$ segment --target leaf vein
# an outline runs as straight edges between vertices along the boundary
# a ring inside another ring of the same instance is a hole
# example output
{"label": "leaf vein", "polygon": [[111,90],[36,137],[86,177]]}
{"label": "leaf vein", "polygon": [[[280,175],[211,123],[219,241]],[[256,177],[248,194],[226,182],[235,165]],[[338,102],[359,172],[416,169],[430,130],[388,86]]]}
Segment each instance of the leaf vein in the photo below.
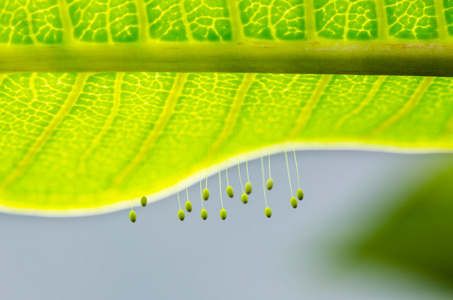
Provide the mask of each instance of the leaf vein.
{"label": "leaf vein", "polygon": [[434,0],[435,10],[435,12],[437,23],[439,38],[444,39],[448,38],[447,30],[447,26],[445,16],[443,9],[443,0]]}
{"label": "leaf vein", "polygon": [[63,106],[59,111],[51,122],[43,132],[38,138],[33,145],[18,164],[16,168],[10,173],[0,185],[0,190],[4,189],[20,176],[30,164],[58,126],[70,110],[71,110],[84,86],[89,74],[87,73],[81,73],[77,78],[71,93],[66,100]]}
{"label": "leaf vein", "polygon": [[135,0],[135,4],[137,12],[138,21],[139,27],[139,40],[142,42],[147,42],[149,39],[149,29],[148,19],[146,13],[146,4],[142,1],[144,0]]}
{"label": "leaf vein", "polygon": [[317,0],[306,0],[304,1],[305,5],[305,22],[306,34],[307,40],[315,40],[317,35],[316,28],[316,17],[314,9],[314,2],[312,2]]}
{"label": "leaf vein", "polygon": [[268,7],[268,13],[267,15],[269,27],[270,28],[271,34],[274,38],[275,39],[277,39],[277,36],[275,27],[272,23],[272,9],[275,2],[275,0],[272,0],[272,1]]}
{"label": "leaf vein", "polygon": [[69,8],[68,8],[66,0],[59,0],[59,4],[58,6],[60,14],[60,18],[62,23],[63,31],[63,38],[65,43],[73,43],[74,39],[72,29],[72,24],[69,13]]}
{"label": "leaf vein", "polygon": [[299,133],[304,129],[306,125],[310,118],[312,112],[322,95],[323,95],[326,88],[334,75],[322,75],[316,87],[306,105],[303,109],[291,132],[290,132],[286,140],[292,140]]}
{"label": "leaf vein", "polygon": [[81,161],[79,170],[84,173],[86,166],[86,160],[92,152],[100,143],[102,139],[110,128],[114,120],[117,115],[121,100],[121,84],[124,77],[124,73],[117,73],[115,80],[114,97],[114,101],[113,106],[111,112],[108,117],[101,130],[96,136],[91,143],[88,149],[84,153],[81,157],[80,161]]}
{"label": "leaf vein", "polygon": [[341,118],[339,120],[335,126],[335,131],[338,131],[340,128],[346,121],[354,116],[359,114],[370,102],[374,97],[379,90],[384,81],[386,80],[388,76],[379,76],[379,77],[374,83],[372,87],[369,92],[364,99],[360,104],[360,105],[350,112],[351,113],[346,114]]}
{"label": "leaf vein", "polygon": [[184,85],[187,80],[188,74],[186,73],[178,73],[177,75],[172,89],[170,95],[167,100],[164,110],[160,116],[155,126],[142,145],[137,155],[133,159],[113,180],[113,189],[118,188],[125,180],[139,165],[147,156],[165,127],[173,112],[177,101],[183,89]]}
{"label": "leaf vein", "polygon": [[[34,33],[32,23],[33,25],[32,15],[30,11],[29,10],[30,5],[33,0],[29,0],[28,2],[27,0],[27,24],[29,32],[30,37],[32,40],[34,45],[38,45],[38,41],[35,34]],[[11,44],[11,39],[10,42]]]}
{"label": "leaf vein", "polygon": [[406,103],[399,111],[378,127],[369,134],[372,136],[377,136],[400,120],[410,112],[416,105],[423,96],[427,90],[434,80],[434,77],[425,77],[409,99]]}
{"label": "leaf vein", "polygon": [[184,0],[180,0],[179,3],[179,5],[181,13],[181,17],[185,28],[187,33],[187,37],[189,42],[193,41],[193,38],[189,23],[187,19],[187,14],[184,8]]}
{"label": "leaf vein", "polygon": [[230,20],[233,32],[233,40],[237,42],[242,41],[244,37],[243,36],[242,22],[240,16],[240,12],[238,6],[238,1],[236,0],[228,0],[228,5],[230,13],[229,16],[230,16]]}
{"label": "leaf vein", "polygon": [[253,73],[247,73],[244,78],[234,98],[232,106],[225,122],[225,126],[214,142],[209,152],[211,157],[215,157],[217,153],[220,148],[227,140],[228,136],[232,134],[232,129],[233,129],[239,115],[240,109],[241,108],[246,95],[255,80],[257,74]]}
{"label": "leaf vein", "polygon": [[384,3],[384,0],[376,0],[375,2],[376,6],[376,10],[378,21],[378,37],[381,39],[387,39],[388,37],[387,17]]}

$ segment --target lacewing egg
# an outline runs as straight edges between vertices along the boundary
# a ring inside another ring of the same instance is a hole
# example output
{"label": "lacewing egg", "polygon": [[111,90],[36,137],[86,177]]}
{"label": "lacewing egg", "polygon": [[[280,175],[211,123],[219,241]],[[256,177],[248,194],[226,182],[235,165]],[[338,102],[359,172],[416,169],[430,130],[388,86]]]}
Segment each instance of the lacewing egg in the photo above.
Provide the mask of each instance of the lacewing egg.
{"label": "lacewing egg", "polygon": [[227,211],[225,209],[221,209],[220,213],[220,217],[223,221],[224,220],[227,218]]}
{"label": "lacewing egg", "polygon": [[190,213],[192,210],[192,204],[188,199],[185,204],[185,207],[186,211]]}
{"label": "lacewing egg", "polygon": [[208,216],[208,214],[206,210],[207,209],[202,209],[200,213],[201,218],[204,220],[206,220]]}
{"label": "lacewing egg", "polygon": [[304,194],[302,190],[303,189],[298,189],[297,192],[297,198],[300,200],[302,200],[304,196]]}
{"label": "lacewing egg", "polygon": [[248,197],[246,193],[243,193],[241,197],[242,202],[245,204],[249,203],[248,202]]}
{"label": "lacewing egg", "polygon": [[226,189],[226,192],[229,197],[232,198],[234,197],[234,192],[232,187],[230,186],[229,185]]}
{"label": "lacewing egg", "polygon": [[141,197],[141,198],[140,202],[143,207],[145,207],[147,204],[147,198],[148,197],[145,196]]}
{"label": "lacewing egg", "polygon": [[247,194],[249,195],[252,191],[252,186],[250,182],[247,182],[245,186],[245,190],[246,194]]}
{"label": "lacewing egg", "polygon": [[291,206],[294,208],[297,208],[298,204],[296,199],[295,197],[291,197],[290,204],[291,202]]}
{"label": "lacewing egg", "polygon": [[131,210],[129,214],[130,221],[133,223],[137,222],[136,221],[136,215],[135,211]]}
{"label": "lacewing egg", "polygon": [[178,219],[179,217],[180,221],[183,221],[185,218],[185,214],[183,210],[181,208],[178,212]]}
{"label": "lacewing egg", "polygon": [[270,208],[268,207],[266,207],[265,210],[265,214],[267,218],[270,218],[272,216],[272,212]]}
{"label": "lacewing egg", "polygon": [[270,177],[267,181],[266,186],[268,190],[271,190],[273,187],[273,181]]}
{"label": "lacewing egg", "polygon": [[205,201],[209,199],[209,191],[206,187],[203,191],[202,195],[204,200],[205,200]]}

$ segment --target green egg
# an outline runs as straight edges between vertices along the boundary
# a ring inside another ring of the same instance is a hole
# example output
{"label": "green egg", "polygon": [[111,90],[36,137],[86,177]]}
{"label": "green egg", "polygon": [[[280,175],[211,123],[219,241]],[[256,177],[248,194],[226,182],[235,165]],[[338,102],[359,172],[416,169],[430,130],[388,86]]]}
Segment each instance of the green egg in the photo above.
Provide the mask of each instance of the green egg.
{"label": "green egg", "polygon": [[270,177],[267,181],[266,185],[268,190],[271,190],[273,187],[273,181]]}
{"label": "green egg", "polygon": [[245,204],[249,203],[248,202],[248,197],[246,193],[243,193],[241,197],[242,202]]}
{"label": "green egg", "polygon": [[231,186],[227,186],[226,191],[227,195],[231,198],[235,197],[234,196],[233,188]]}
{"label": "green egg", "polygon": [[183,210],[181,208],[178,212],[178,219],[179,217],[180,221],[183,221],[185,218],[185,214]]}
{"label": "green egg", "polygon": [[245,186],[245,193],[249,195],[250,193],[251,195],[252,190],[252,186],[250,182],[247,182]]}
{"label": "green egg", "polygon": [[265,210],[265,214],[267,218],[270,218],[272,216],[272,212],[270,208],[268,207],[266,207]]}
{"label": "green egg", "polygon": [[302,200],[304,196],[304,194],[302,190],[300,189],[298,189],[297,192],[297,198],[300,200]]}
{"label": "green egg", "polygon": [[147,204],[147,198],[148,197],[145,196],[141,197],[141,198],[140,202],[143,207],[145,207]]}
{"label": "green egg", "polygon": [[291,206],[294,208],[297,208],[298,204],[296,199],[295,197],[291,197],[290,204],[291,202]]}
{"label": "green egg", "polygon": [[202,209],[200,213],[202,219],[205,220],[207,219],[208,215],[208,214],[206,210],[207,209]]}
{"label": "green egg", "polygon": [[188,199],[185,204],[185,207],[186,211],[190,213],[192,210],[192,204]]}
{"label": "green egg", "polygon": [[131,210],[129,214],[130,221],[133,223],[137,222],[136,221],[136,215],[135,211]]}
{"label": "green egg", "polygon": [[205,201],[209,199],[209,191],[206,187],[203,191],[203,195],[202,193],[203,198]]}
{"label": "green egg", "polygon": [[220,217],[223,221],[224,220],[227,218],[227,211],[225,209],[221,209],[220,213]]}

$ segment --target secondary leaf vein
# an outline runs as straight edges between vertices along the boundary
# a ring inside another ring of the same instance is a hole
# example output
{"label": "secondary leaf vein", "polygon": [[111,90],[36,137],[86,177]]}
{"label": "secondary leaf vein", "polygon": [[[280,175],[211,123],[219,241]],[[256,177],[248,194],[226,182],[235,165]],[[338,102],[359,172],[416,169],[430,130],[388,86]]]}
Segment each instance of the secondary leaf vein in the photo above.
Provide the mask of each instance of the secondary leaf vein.
{"label": "secondary leaf vein", "polygon": [[411,97],[401,109],[386,121],[370,133],[371,136],[375,136],[380,134],[394,124],[400,120],[410,112],[416,105],[423,96],[427,90],[434,80],[434,77],[425,77],[417,88],[414,92]]}
{"label": "secondary leaf vein", "polygon": [[158,120],[152,132],[148,136],[141,147],[138,154],[134,157],[132,161],[113,179],[113,189],[118,188],[121,184],[138,166],[147,156],[154,145],[171,116],[177,101],[183,89],[184,85],[187,80],[188,74],[186,73],[178,73],[175,80],[171,93],[169,97],[166,102],[165,108]]}
{"label": "secondary leaf vein", "polygon": [[382,84],[387,78],[389,76],[379,76],[379,77],[374,83],[372,87],[369,92],[364,99],[360,104],[360,105],[350,112],[351,113],[346,114],[341,118],[339,120],[335,126],[335,131],[338,131],[340,128],[346,121],[354,116],[358,115],[370,102],[374,97],[379,90]]}
{"label": "secondary leaf vein", "polygon": [[287,140],[292,140],[299,133],[304,129],[307,123],[310,118],[312,112],[319,100],[323,94],[328,84],[332,78],[332,75],[322,75],[322,76],[317,85],[306,105],[302,111],[292,130],[288,136]]}
{"label": "secondary leaf vein", "polygon": [[231,134],[238,117],[240,109],[247,93],[254,81],[257,74],[251,73],[247,73],[244,78],[236,94],[231,108],[227,118],[225,121],[225,125],[222,131],[218,136],[218,137],[214,142],[212,146],[210,151],[211,155],[209,156],[215,157],[222,144],[226,141],[229,135]]}
{"label": "secondary leaf vein", "polygon": [[16,168],[10,173],[0,185],[0,190],[4,189],[20,176],[30,164],[36,156],[42,147],[46,142],[73,106],[82,90],[89,75],[88,73],[81,73],[77,78],[71,93],[66,100],[63,106],[59,111],[51,122],[36,141],[23,158],[18,164]]}
{"label": "secondary leaf vein", "polygon": [[123,80],[125,73],[116,73],[115,83],[114,103],[111,112],[108,117],[101,130],[92,142],[90,146],[84,153],[81,157],[80,172],[84,172],[86,165],[86,160],[92,152],[100,143],[102,139],[110,128],[114,120],[117,115],[120,104],[121,96],[121,84]]}

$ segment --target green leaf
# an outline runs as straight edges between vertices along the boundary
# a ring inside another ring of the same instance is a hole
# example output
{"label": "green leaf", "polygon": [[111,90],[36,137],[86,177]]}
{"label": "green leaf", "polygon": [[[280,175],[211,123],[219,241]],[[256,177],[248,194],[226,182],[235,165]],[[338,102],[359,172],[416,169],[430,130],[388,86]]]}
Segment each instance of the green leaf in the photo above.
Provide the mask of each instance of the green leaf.
{"label": "green leaf", "polygon": [[453,211],[453,205],[451,198],[453,191],[453,170],[451,168],[414,193],[403,206],[385,220],[381,226],[369,234],[366,240],[360,246],[360,252],[361,258],[381,262],[400,267],[443,284],[451,290],[453,287],[453,263],[450,258],[453,251],[453,243],[450,237],[453,229],[451,218]]}
{"label": "green leaf", "polygon": [[2,205],[21,208],[64,209],[96,207],[155,193],[172,186],[185,177],[229,157],[270,145],[280,145],[287,141],[308,143],[336,143],[352,143],[349,147],[357,147],[357,143],[406,147],[421,151],[431,148],[450,150],[453,146],[453,104],[451,100],[452,78],[378,76],[239,74],[212,73],[196,74],[174,73],[104,73],[100,74],[50,73],[23,73],[3,75],[1,87],[0,156],[3,162],[0,167]]}
{"label": "green leaf", "polygon": [[[440,77],[453,75],[452,2],[428,0],[411,1],[277,0],[135,0],[52,0],[40,1],[0,0],[0,204],[2,210],[34,213],[83,214],[124,207],[127,199],[150,195],[152,200],[174,192],[173,186],[185,177],[239,154],[273,144],[273,151],[282,151],[284,142],[295,141],[300,148],[313,144],[319,147],[346,145],[350,147],[405,147],[411,151],[451,151],[453,126],[452,79]],[[418,77],[413,75],[434,75],[438,77]]]}
{"label": "green leaf", "polygon": [[453,76],[453,1],[429,0],[243,0],[50,0],[41,1],[5,0],[0,3],[0,70],[4,72],[117,72],[121,71],[174,72],[300,73],[392,75]]}

